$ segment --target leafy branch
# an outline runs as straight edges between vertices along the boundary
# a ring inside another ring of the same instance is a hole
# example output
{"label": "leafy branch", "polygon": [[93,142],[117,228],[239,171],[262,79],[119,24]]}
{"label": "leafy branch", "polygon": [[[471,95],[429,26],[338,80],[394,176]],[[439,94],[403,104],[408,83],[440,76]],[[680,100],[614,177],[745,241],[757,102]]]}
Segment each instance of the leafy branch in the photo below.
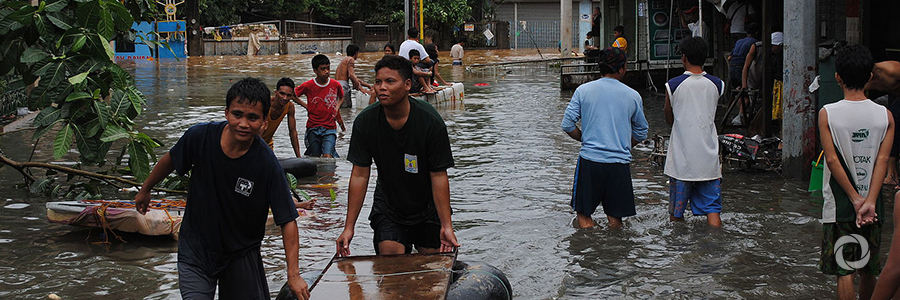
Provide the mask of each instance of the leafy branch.
{"label": "leafy branch", "polygon": [[[134,41],[136,34],[131,28],[134,22],[153,21],[154,7],[148,0],[58,0],[41,1],[35,6],[26,1],[0,1],[0,75],[16,78],[6,84],[10,86],[35,85],[30,94],[27,103],[31,110],[41,110],[32,123],[36,128],[33,139],[52,134],[52,151],[54,159],[60,159],[74,148],[78,154],[78,163],[82,165],[104,167],[111,145],[116,142],[122,143],[121,156],[114,168],[119,165],[124,154],[128,154],[127,168],[138,181],[143,181],[149,174],[151,161],[157,161],[153,149],[160,146],[159,142],[138,131],[134,122],[147,102],[144,95],[135,88],[134,78],[113,61],[114,54],[110,41]],[[27,168],[38,167],[57,170],[101,180],[109,180],[135,185],[130,180],[53,165],[33,162],[18,163],[4,157],[0,162],[19,170],[27,180],[36,181],[36,177],[21,171]],[[158,42],[141,38],[139,42],[158,47]]]}

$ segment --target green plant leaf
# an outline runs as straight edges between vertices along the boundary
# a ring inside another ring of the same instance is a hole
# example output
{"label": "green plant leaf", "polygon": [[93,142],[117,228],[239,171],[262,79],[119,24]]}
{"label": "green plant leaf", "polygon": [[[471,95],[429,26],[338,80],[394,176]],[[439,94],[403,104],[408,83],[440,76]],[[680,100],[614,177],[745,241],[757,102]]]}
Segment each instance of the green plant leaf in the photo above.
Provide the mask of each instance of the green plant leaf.
{"label": "green plant leaf", "polygon": [[71,149],[71,145],[74,139],[74,128],[72,124],[67,123],[59,131],[54,139],[53,146],[53,153],[54,159],[60,159]]}
{"label": "green plant leaf", "polygon": [[133,79],[129,73],[122,68],[117,64],[111,64],[107,67],[112,77],[114,85],[118,87],[125,87],[134,83]]}
{"label": "green plant leaf", "polygon": [[104,130],[101,136],[100,140],[104,142],[112,142],[120,139],[129,137],[130,135],[126,130],[116,125],[107,125]]}
{"label": "green plant leaf", "polygon": [[109,40],[108,40],[100,34],[100,39],[101,43],[99,44],[103,45],[103,49],[106,53],[106,60],[110,60],[117,55],[112,49],[112,46],[109,45]]}
{"label": "green plant leaf", "polygon": [[141,112],[141,108],[144,102],[144,98],[142,93],[132,86],[131,86],[126,89],[126,94],[136,112]]}
{"label": "green plant leaf", "polygon": [[69,102],[77,100],[86,99],[92,98],[94,96],[89,93],[83,92],[72,92],[65,100],[65,102]]}
{"label": "green plant leaf", "polygon": [[29,191],[33,194],[42,194],[46,191],[48,190],[49,186],[53,183],[53,179],[49,178],[40,178],[32,183],[29,187]]}
{"label": "green plant leaf", "polygon": [[94,109],[98,116],[98,120],[104,127],[110,122],[111,118],[109,107],[105,102],[99,101],[93,101]]}
{"label": "green plant leaf", "polygon": [[36,30],[40,36],[46,36],[48,35],[48,31],[47,24],[49,22],[43,15],[37,14],[33,16],[33,22]]}
{"label": "green plant leaf", "polygon": [[128,148],[129,160],[128,165],[138,182],[142,182],[146,179],[150,172],[150,163],[148,155],[145,148],[137,140],[133,140],[128,143]]}
{"label": "green plant leaf", "polygon": [[[82,83],[87,77],[89,73],[90,72],[84,72],[68,78],[69,82],[74,85]],[[71,101],[68,97],[65,101]],[[82,98],[77,98],[80,99],[84,99]]]}
{"label": "green plant leaf", "polygon": [[69,24],[69,22],[65,21],[63,17],[55,13],[51,13],[46,15],[48,20],[54,25],[59,28],[63,30],[68,30],[72,28],[72,25]]}
{"label": "green plant leaf", "polygon": [[33,121],[33,126],[41,127],[49,125],[59,119],[60,115],[60,111],[55,107],[50,106],[44,109],[37,115]]}
{"label": "green plant leaf", "polygon": [[83,47],[87,41],[87,37],[85,35],[81,35],[77,37],[76,37],[74,41],[71,46],[70,51],[72,53],[76,53],[80,51]]}
{"label": "green plant leaf", "polygon": [[41,61],[50,56],[50,54],[39,47],[29,47],[22,53],[20,62],[25,63],[35,63]]}
{"label": "green plant leaf", "polygon": [[128,11],[126,7],[117,1],[108,1],[105,6],[109,10],[114,14],[114,19],[116,30],[124,32],[129,30],[133,24],[134,20],[132,16]]}
{"label": "green plant leaf", "polygon": [[112,39],[115,35],[115,26],[112,15],[111,15],[110,11],[106,10],[100,10],[100,16],[99,20],[97,27],[98,33],[102,36],[107,39]]}
{"label": "green plant leaf", "polygon": [[68,1],[66,0],[61,0],[54,2],[45,6],[45,10],[48,12],[58,12],[60,11],[68,5]]}
{"label": "green plant leaf", "polygon": [[131,107],[131,103],[126,94],[123,90],[117,89],[113,91],[111,99],[111,116],[115,119],[121,119],[122,115],[127,117],[127,110]]}
{"label": "green plant leaf", "polygon": [[75,13],[77,22],[76,25],[79,27],[97,29],[96,24],[100,16],[102,9],[98,1],[91,1],[89,2],[84,2],[78,6]]}

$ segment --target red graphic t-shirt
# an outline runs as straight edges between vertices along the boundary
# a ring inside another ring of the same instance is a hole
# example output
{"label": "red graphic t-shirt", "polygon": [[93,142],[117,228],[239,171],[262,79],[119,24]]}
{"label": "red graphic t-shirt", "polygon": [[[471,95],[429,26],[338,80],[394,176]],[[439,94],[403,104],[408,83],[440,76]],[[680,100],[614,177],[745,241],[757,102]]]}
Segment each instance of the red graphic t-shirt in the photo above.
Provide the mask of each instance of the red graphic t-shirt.
{"label": "red graphic t-shirt", "polygon": [[307,100],[308,120],[306,126],[307,128],[322,127],[329,129],[336,129],[336,124],[335,113],[337,109],[337,100],[343,98],[343,89],[338,81],[329,78],[329,82],[325,85],[320,85],[313,79],[303,83],[295,88],[295,96],[306,95]]}

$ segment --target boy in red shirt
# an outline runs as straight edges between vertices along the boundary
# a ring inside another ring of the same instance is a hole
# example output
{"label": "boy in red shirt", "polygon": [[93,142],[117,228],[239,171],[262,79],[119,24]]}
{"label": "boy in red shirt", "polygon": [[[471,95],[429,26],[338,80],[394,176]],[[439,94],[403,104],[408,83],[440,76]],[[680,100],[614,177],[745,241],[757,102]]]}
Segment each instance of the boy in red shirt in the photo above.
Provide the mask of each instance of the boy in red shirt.
{"label": "boy in red shirt", "polygon": [[326,56],[321,54],[313,57],[312,64],[316,78],[303,83],[295,88],[295,96],[306,95],[307,102],[294,98],[297,103],[308,110],[308,120],[306,126],[305,144],[307,149],[305,154],[307,156],[338,157],[335,149],[336,133],[336,123],[340,124],[343,130],[343,123],[338,110],[343,101],[343,89],[338,81],[329,78],[330,72],[330,61]]}

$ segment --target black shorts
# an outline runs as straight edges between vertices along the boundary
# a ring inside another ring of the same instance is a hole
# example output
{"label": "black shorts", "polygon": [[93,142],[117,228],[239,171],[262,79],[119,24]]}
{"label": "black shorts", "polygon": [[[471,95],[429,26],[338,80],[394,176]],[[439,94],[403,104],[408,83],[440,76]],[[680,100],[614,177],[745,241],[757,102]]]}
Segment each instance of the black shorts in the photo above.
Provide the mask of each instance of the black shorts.
{"label": "black shorts", "polygon": [[604,212],[609,216],[619,218],[631,216],[636,214],[629,164],[613,163],[598,163],[579,157],[574,183],[571,205],[574,210],[582,215],[589,216],[595,212],[598,205],[602,204]]}
{"label": "black shorts", "polygon": [[405,225],[395,222],[384,214],[375,212],[369,217],[371,226],[374,231],[373,242],[376,254],[379,254],[378,244],[382,241],[394,241],[405,245],[405,253],[411,253],[412,246],[435,249],[439,249],[441,245],[440,240],[440,222],[437,217],[417,224],[409,225]]}
{"label": "black shorts", "polygon": [[188,257],[191,252],[188,243],[179,243],[178,275],[180,292],[183,299],[213,299],[218,285],[218,298],[223,300],[232,299],[270,299],[270,294],[260,253],[260,249],[251,250],[238,257],[234,257],[223,269],[214,274],[209,273]]}

